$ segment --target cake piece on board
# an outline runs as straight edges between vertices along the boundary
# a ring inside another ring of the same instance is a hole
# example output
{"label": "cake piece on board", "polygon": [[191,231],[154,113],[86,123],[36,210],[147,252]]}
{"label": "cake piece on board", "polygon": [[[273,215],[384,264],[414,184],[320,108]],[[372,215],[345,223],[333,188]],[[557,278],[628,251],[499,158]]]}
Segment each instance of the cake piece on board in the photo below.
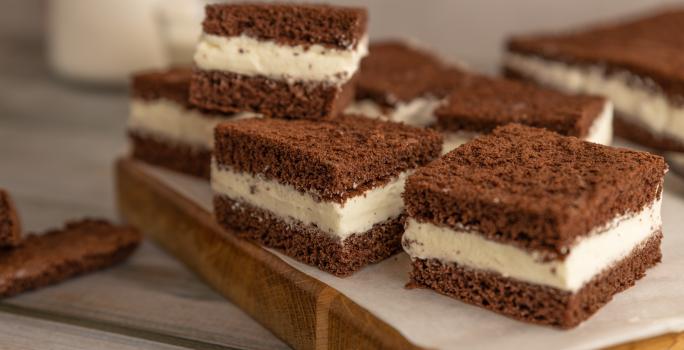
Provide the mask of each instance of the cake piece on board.
{"label": "cake piece on board", "polygon": [[568,136],[573,136],[589,141],[602,144],[610,144],[612,140],[613,109],[610,102],[598,96],[565,94],[531,84],[500,78],[493,78],[472,74],[463,78],[459,84],[455,85],[443,104],[434,112],[436,119],[435,127],[444,133],[444,149],[445,153],[481,134],[491,132],[494,128],[511,123],[518,123],[530,126],[544,128]]}
{"label": "cake piece on board", "polygon": [[369,264],[380,261],[401,250],[400,240],[403,232],[404,212],[401,195],[406,177],[418,167],[426,164],[438,156],[441,148],[441,136],[434,131],[360,117],[343,115],[333,119],[323,121],[268,119],[252,119],[220,124],[216,130],[216,144],[211,179],[214,194],[214,211],[219,223],[238,236],[254,240],[268,247],[277,249],[298,260],[339,276],[347,276]]}
{"label": "cake piece on board", "polygon": [[529,80],[569,92],[603,95],[614,103],[616,113],[615,128],[617,135],[657,150],[684,152],[684,34],[684,7],[666,9],[640,17],[554,34],[537,34],[516,36],[509,40],[503,63],[504,72],[509,76]]}
{"label": "cake piece on board", "polygon": [[613,295],[630,287],[661,259],[660,245],[662,237],[661,206],[664,176],[668,167],[661,156],[596,144],[541,129],[509,124],[459,147],[433,163],[416,171],[407,181],[404,198],[408,218],[402,242],[413,263],[409,285],[430,289],[466,302],[527,322],[570,328],[585,320],[612,299]]}
{"label": "cake piece on board", "polygon": [[365,9],[314,4],[249,3],[207,5],[203,27],[203,32],[194,57],[196,67],[191,84],[191,101],[202,108],[229,113],[254,112],[268,117],[314,119],[330,118],[337,115],[353,99],[354,91],[353,81],[361,60],[367,53],[367,13]]}
{"label": "cake piece on board", "polygon": [[176,67],[166,70],[145,71],[134,75],[131,80],[131,101],[130,112],[127,124],[128,133],[132,146],[132,157],[148,163],[198,177],[209,178],[210,160],[213,143],[213,129],[219,122],[257,116],[252,113],[227,114],[203,111],[191,105],[189,101],[189,88],[192,71],[190,68]]}

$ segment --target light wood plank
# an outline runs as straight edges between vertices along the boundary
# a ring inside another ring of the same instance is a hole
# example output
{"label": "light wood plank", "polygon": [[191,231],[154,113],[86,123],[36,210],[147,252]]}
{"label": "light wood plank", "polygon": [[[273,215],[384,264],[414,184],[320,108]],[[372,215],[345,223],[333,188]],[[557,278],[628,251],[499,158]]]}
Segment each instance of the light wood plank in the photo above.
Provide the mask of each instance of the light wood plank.
{"label": "light wood plank", "polygon": [[102,272],[81,277],[50,288],[43,289],[6,300],[6,304],[96,323],[104,323],[157,334],[192,340],[201,343],[246,349],[286,349],[285,345],[238,308],[221,297],[200,281],[185,268],[147,242],[127,263]]}
{"label": "light wood plank", "polygon": [[0,313],[0,336],[2,349],[26,350],[31,349],[74,350],[119,349],[124,350],[144,349],[159,350],[186,349],[185,348],[157,342],[75,326],[5,313]]}

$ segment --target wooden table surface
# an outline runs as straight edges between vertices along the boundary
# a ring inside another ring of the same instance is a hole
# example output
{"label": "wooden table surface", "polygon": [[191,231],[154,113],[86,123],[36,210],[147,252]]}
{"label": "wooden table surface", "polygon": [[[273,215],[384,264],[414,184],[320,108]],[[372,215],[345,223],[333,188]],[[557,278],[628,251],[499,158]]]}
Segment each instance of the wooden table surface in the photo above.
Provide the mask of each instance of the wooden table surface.
{"label": "wooden table surface", "polygon": [[[0,11],[0,186],[9,189],[14,197],[27,231],[39,231],[60,225],[69,219],[95,215],[117,220],[113,195],[113,159],[127,150],[124,129],[127,112],[127,93],[124,89],[106,90],[72,86],[52,77],[45,63],[38,0],[13,3],[12,11]],[[146,242],[127,263],[114,268],[0,302],[0,348],[23,349],[178,349],[189,348],[212,349],[271,349],[288,348],[285,344],[203,283],[186,268],[151,243]]]}

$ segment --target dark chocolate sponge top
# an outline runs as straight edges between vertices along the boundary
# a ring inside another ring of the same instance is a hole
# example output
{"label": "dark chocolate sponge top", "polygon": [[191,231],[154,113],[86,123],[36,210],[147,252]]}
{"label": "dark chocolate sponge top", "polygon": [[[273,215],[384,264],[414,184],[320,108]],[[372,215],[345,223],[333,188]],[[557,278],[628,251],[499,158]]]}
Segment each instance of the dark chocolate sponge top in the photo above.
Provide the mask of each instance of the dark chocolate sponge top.
{"label": "dark chocolate sponge top", "polygon": [[463,78],[459,84],[455,85],[445,104],[436,110],[437,125],[440,129],[452,131],[463,131],[488,132],[499,126],[511,123],[519,123],[530,126],[541,127],[569,136],[586,137],[594,120],[601,114],[606,101],[600,97],[581,95],[570,95],[530,84],[499,78],[473,75]]}
{"label": "dark chocolate sponge top", "polygon": [[406,102],[428,94],[438,98],[445,97],[453,85],[458,83],[465,74],[463,71],[445,64],[436,56],[426,51],[417,48],[400,41],[390,40],[372,43],[369,48],[369,55],[364,58],[361,63],[359,79],[357,86],[357,100],[370,99],[381,105],[392,106],[398,102]]}
{"label": "dark chocolate sponge top", "polygon": [[332,48],[345,49],[354,48],[366,33],[367,21],[367,11],[362,8],[346,7],[317,4],[265,3],[236,3],[206,5],[206,14],[203,24],[203,29],[205,33],[223,36],[237,36],[244,35],[264,40],[272,40],[285,45],[302,45],[307,46],[317,44]]}
{"label": "dark chocolate sponge top", "polygon": [[249,119],[220,124],[216,129],[214,156],[219,167],[229,167],[234,170],[262,176],[293,186],[298,190],[317,194],[321,199],[342,202],[347,198],[387,182],[402,172],[428,163],[440,154],[442,140],[440,134],[436,131],[411,127],[400,123],[384,122],[356,116],[341,116],[333,119],[321,121],[269,119]]}
{"label": "dark chocolate sponge top", "polygon": [[563,33],[520,36],[512,38],[507,44],[510,51],[540,56],[545,58],[563,61],[573,64],[597,64],[607,68],[628,70],[642,78],[648,78],[653,81],[670,96],[677,95],[680,102],[684,95],[684,34],[684,8],[673,8],[644,16]]}
{"label": "dark chocolate sponge top", "polygon": [[660,196],[667,166],[663,158],[653,154],[595,144],[541,129],[514,124],[494,129],[493,133],[476,139],[454,150],[438,160],[416,171],[407,182],[404,198],[408,214],[418,220],[461,229],[465,226],[488,238],[539,251],[547,258],[562,258],[577,238],[605,225],[617,216],[640,211]]}
{"label": "dark chocolate sponge top", "polygon": [[192,74],[192,69],[188,67],[174,67],[167,70],[151,70],[138,73],[133,75],[131,79],[131,93],[133,97],[148,100],[154,100],[163,98],[171,100],[180,104],[183,106],[190,107],[189,100],[189,91],[190,81]]}

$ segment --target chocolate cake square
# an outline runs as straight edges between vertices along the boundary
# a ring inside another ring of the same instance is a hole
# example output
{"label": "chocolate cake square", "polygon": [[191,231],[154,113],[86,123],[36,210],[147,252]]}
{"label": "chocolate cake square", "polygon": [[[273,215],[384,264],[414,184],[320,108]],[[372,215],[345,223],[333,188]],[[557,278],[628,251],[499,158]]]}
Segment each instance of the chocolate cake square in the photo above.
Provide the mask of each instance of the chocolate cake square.
{"label": "chocolate cake square", "polygon": [[367,14],[365,9],[312,4],[255,3],[251,4],[223,4],[207,5],[203,27],[203,32],[194,57],[196,69],[191,83],[191,102],[206,109],[230,113],[236,113],[246,111],[258,113],[268,117],[316,119],[334,117],[353,99],[353,79],[363,56],[367,55]]}
{"label": "chocolate cake square", "polygon": [[480,134],[490,132],[498,126],[514,123],[543,128],[568,136],[573,136],[589,141],[602,144],[610,144],[612,140],[612,104],[602,97],[585,95],[571,95],[536,86],[531,84],[500,78],[492,78],[485,76],[472,74],[467,77],[462,78],[459,84],[453,86],[450,94],[442,105],[435,110],[436,128],[444,133],[444,152],[446,153]]}
{"label": "chocolate cake square", "polygon": [[347,276],[367,265],[380,261],[399,251],[404,219],[401,195],[406,177],[418,167],[426,164],[438,156],[441,148],[441,138],[438,132],[355,116],[343,116],[323,121],[270,119],[250,119],[220,124],[216,129],[216,140],[211,180],[214,193],[214,210],[218,222],[238,236],[251,239],[301,261],[338,276]]}
{"label": "chocolate cake square", "polygon": [[615,127],[617,135],[658,150],[684,152],[684,34],[684,7],[668,9],[621,21],[613,21],[564,33],[528,35],[513,37],[508,43],[503,65],[505,73],[509,76],[528,80],[570,92],[589,93],[604,95],[614,103],[616,112]]}
{"label": "chocolate cake square", "polygon": [[362,60],[357,83],[355,102],[347,108],[345,112],[405,123],[411,125],[423,127],[434,124],[434,110],[455,85],[459,84],[465,72],[444,62],[438,57],[428,51],[407,43],[395,40],[388,40],[372,43],[369,48],[369,55]]}
{"label": "chocolate cake square", "polygon": [[21,241],[21,226],[18,214],[15,206],[8,192],[0,188],[0,247],[12,247],[18,245]]}
{"label": "chocolate cake square", "polygon": [[139,244],[142,238],[139,232],[130,227],[114,225],[104,220],[85,219],[68,223],[63,228],[49,231],[39,235],[28,235],[24,241],[17,247],[0,251],[0,297],[9,297],[30,290],[54,284],[75,276],[108,267],[122,261],[130,255]]}
{"label": "chocolate cake square", "polygon": [[189,104],[189,89],[192,70],[188,68],[176,67],[166,70],[159,70],[142,72],[133,76],[131,84],[131,105],[127,128],[132,145],[132,154],[134,158],[179,172],[208,179],[210,170],[210,158],[213,145],[213,130],[215,125],[222,121],[257,116],[250,113],[227,114],[206,112]]}
{"label": "chocolate cake square", "polygon": [[408,216],[402,244],[412,260],[410,286],[426,288],[522,321],[566,328],[575,327],[612,299],[613,295],[631,286],[661,259],[661,205],[664,175],[668,167],[661,156],[596,144],[541,129],[509,123],[456,149],[410,176],[403,196]]}

